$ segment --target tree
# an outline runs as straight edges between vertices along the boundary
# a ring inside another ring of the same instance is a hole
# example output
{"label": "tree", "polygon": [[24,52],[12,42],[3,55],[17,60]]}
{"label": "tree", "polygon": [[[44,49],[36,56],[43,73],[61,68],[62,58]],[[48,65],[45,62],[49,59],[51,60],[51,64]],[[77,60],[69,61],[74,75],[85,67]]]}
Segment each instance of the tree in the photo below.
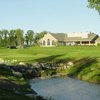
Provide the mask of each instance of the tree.
{"label": "tree", "polygon": [[15,32],[16,32],[15,36],[16,44],[17,46],[22,47],[24,43],[24,40],[23,35],[24,31],[20,29],[16,29]]}
{"label": "tree", "polygon": [[3,42],[3,34],[1,30],[0,31],[0,46],[2,46]]}
{"label": "tree", "polygon": [[9,45],[12,46],[16,46],[16,41],[15,37],[16,31],[12,29],[11,31],[10,29],[9,36]]}
{"label": "tree", "polygon": [[28,30],[26,36],[26,40],[27,44],[33,45],[31,44],[33,44],[34,36],[34,31],[32,30]]}
{"label": "tree", "polygon": [[28,47],[29,43],[29,39],[27,34],[26,33],[24,39],[25,37],[25,42]]}
{"label": "tree", "polygon": [[6,47],[8,44],[8,32],[9,34],[8,30],[4,29],[2,30],[3,38],[3,45]]}
{"label": "tree", "polygon": [[48,33],[47,31],[43,31],[41,32],[36,34],[35,39],[35,43],[38,44],[38,42],[43,36],[44,38],[44,35]]}
{"label": "tree", "polygon": [[94,9],[96,9],[99,13],[100,15],[100,0],[88,0],[88,7]]}

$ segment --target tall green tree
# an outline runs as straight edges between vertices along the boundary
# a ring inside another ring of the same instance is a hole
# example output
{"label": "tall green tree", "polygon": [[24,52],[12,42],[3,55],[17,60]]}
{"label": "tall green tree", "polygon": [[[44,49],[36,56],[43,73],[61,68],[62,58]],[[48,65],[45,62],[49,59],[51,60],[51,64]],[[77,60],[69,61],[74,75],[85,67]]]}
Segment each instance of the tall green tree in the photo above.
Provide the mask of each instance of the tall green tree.
{"label": "tall green tree", "polygon": [[26,33],[24,39],[27,46],[29,45],[29,38],[27,34]]}
{"label": "tall green tree", "polygon": [[9,45],[12,46],[16,46],[16,41],[15,34],[16,36],[16,31],[12,29],[11,31],[10,29],[9,36]]}
{"label": "tall green tree", "polygon": [[1,30],[0,31],[0,47],[2,47],[3,39],[3,34]]}
{"label": "tall green tree", "polygon": [[24,31],[20,29],[16,29],[15,31],[15,35],[16,45],[20,47],[22,47],[24,44],[24,36],[23,38]]}
{"label": "tall green tree", "polygon": [[43,31],[41,32],[36,34],[35,37],[35,42],[37,45],[39,41],[43,36],[44,38],[44,35],[48,33],[47,31]]}
{"label": "tall green tree", "polygon": [[32,30],[28,30],[27,32],[26,39],[28,44],[32,45],[34,40],[34,31]]}
{"label": "tall green tree", "polygon": [[8,41],[8,37],[9,31],[5,29],[2,30],[3,38],[3,44],[5,47],[9,44]]}
{"label": "tall green tree", "polygon": [[91,9],[96,9],[99,13],[100,15],[100,0],[88,0],[88,7],[93,8]]}

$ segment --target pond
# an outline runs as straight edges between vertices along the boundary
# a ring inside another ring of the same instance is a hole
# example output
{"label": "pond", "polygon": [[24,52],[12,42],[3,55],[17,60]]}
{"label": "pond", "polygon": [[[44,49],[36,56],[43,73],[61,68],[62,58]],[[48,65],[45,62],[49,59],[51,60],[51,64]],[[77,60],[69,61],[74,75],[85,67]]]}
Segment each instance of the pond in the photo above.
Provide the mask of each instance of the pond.
{"label": "pond", "polygon": [[100,85],[98,84],[94,84],[78,80],[70,78],[66,76],[67,77],[59,77],[47,79],[35,79],[30,81],[30,84],[33,90],[34,89],[39,95],[44,96],[49,96],[47,97],[53,96],[51,97],[55,99],[53,100],[100,100]]}

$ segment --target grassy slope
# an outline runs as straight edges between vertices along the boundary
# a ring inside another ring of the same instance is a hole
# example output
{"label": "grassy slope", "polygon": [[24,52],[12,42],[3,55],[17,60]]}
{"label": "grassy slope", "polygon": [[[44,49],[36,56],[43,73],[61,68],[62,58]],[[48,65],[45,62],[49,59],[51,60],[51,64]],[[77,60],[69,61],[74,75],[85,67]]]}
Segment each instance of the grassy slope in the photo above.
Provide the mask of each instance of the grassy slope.
{"label": "grassy slope", "polygon": [[[30,62],[47,61],[47,62],[54,61],[58,59],[70,59],[68,58],[72,59],[77,60],[79,63],[75,65],[75,67],[71,69],[70,73],[74,76],[79,78],[82,79],[95,82],[100,83],[100,46],[67,46],[65,47],[43,47],[45,48],[41,47],[34,47],[22,49],[9,49],[1,48],[0,51],[0,58],[7,59],[17,59],[17,61],[22,62],[20,61]],[[86,59],[89,58],[88,60],[90,60],[90,63],[87,62]],[[96,60],[95,62],[91,60],[92,59]],[[81,65],[82,63],[82,67]]]}

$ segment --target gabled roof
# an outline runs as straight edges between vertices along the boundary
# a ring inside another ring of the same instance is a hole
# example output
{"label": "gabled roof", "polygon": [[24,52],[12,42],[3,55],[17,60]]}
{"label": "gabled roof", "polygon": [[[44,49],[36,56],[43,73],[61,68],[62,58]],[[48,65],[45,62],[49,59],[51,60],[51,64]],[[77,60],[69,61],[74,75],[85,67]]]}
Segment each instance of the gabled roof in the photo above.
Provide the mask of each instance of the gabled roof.
{"label": "gabled roof", "polygon": [[67,36],[67,34],[61,33],[50,33],[51,35],[59,41],[65,41]]}
{"label": "gabled roof", "polygon": [[91,34],[88,34],[88,38],[90,42],[91,41],[95,39],[95,41],[98,37],[98,35],[93,33],[89,33]]}
{"label": "gabled roof", "polygon": [[50,33],[51,35],[59,41],[67,42],[76,41],[92,41],[98,37],[98,35],[93,33],[89,33],[87,38],[77,37],[68,37],[67,34],[61,33],[56,33],[58,34],[54,33]]}

